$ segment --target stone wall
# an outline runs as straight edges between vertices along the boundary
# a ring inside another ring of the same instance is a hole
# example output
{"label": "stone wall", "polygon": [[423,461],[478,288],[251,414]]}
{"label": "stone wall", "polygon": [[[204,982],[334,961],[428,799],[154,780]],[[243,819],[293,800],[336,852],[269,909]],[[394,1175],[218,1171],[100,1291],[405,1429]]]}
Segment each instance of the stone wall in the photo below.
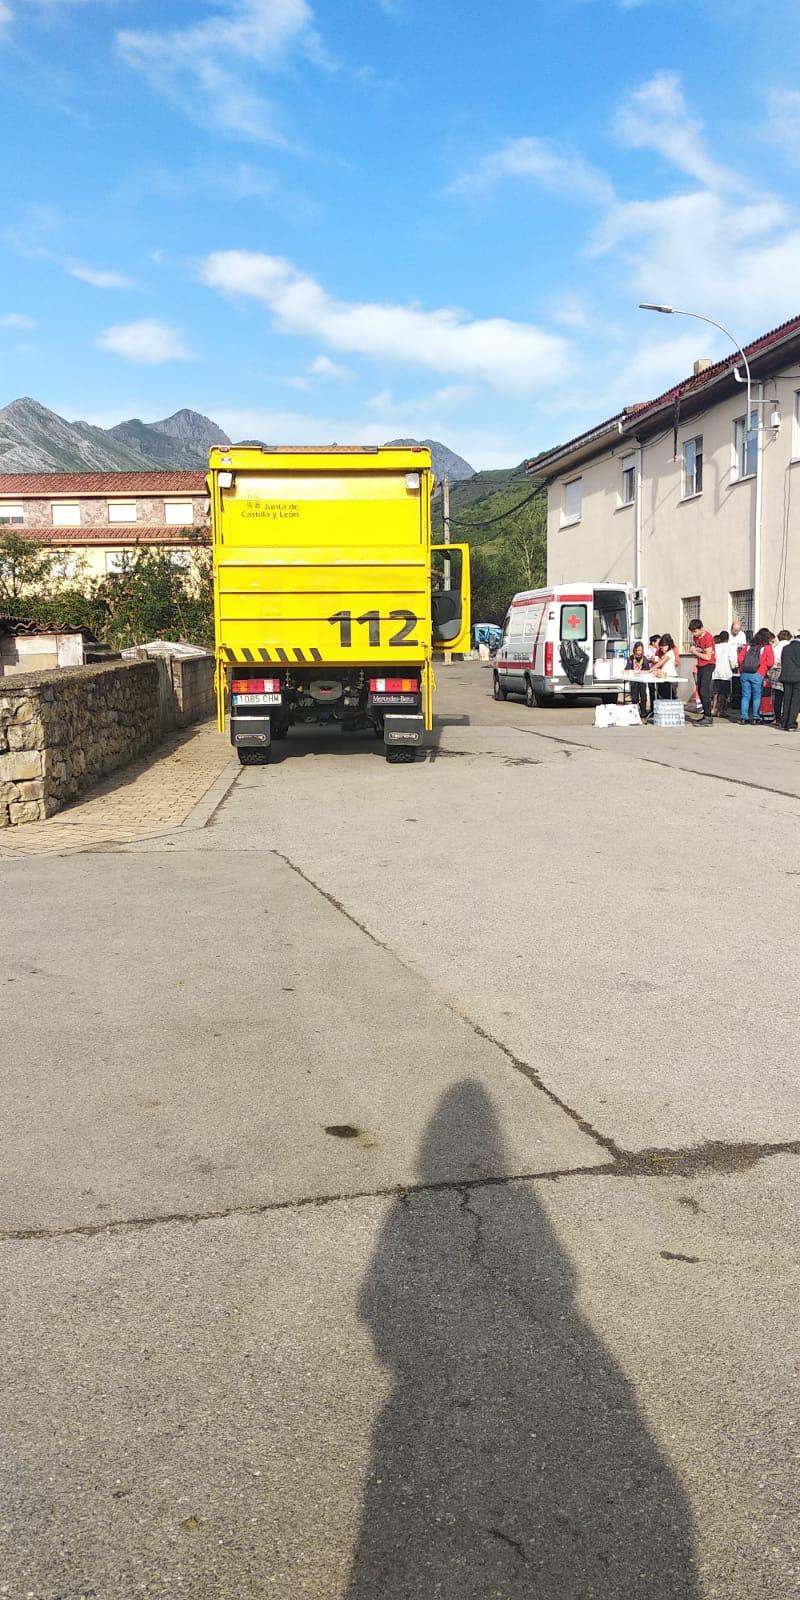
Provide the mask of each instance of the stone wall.
{"label": "stone wall", "polygon": [[209,655],[201,657],[170,657],[172,683],[176,704],[178,725],[182,727],[212,715],[215,708],[214,679],[215,665],[214,656]]}
{"label": "stone wall", "polygon": [[0,681],[0,827],[45,819],[108,774],[159,742],[161,735],[158,668],[155,662],[136,661],[19,675]]}

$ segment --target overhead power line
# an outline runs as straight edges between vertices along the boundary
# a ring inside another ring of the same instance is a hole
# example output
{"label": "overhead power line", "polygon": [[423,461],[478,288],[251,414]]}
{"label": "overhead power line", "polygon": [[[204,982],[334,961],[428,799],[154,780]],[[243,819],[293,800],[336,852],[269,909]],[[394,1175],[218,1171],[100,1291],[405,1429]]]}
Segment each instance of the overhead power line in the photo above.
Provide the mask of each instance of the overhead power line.
{"label": "overhead power line", "polygon": [[512,507],[497,515],[485,521],[462,521],[458,519],[451,519],[451,527],[480,530],[489,527],[511,516],[540,496],[542,492],[542,486],[539,486],[529,495]]}

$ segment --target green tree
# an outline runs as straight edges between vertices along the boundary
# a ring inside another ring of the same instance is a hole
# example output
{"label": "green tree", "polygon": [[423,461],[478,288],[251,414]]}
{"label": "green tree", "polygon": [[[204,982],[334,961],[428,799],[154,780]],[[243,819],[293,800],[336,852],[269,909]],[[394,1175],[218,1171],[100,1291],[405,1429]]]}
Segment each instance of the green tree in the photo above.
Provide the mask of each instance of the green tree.
{"label": "green tree", "polygon": [[27,611],[30,597],[57,584],[58,553],[19,534],[9,533],[0,538],[0,606],[14,614],[18,613],[20,600],[24,597]]}

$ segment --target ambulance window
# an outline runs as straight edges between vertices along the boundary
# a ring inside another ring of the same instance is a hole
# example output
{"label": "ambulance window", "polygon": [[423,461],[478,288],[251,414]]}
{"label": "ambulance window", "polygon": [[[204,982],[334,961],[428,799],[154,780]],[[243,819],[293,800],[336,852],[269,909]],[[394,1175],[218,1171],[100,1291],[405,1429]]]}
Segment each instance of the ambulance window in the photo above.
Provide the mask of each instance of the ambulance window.
{"label": "ambulance window", "polygon": [[561,625],[560,636],[562,641],[574,640],[581,642],[585,641],[587,637],[587,604],[566,604],[561,606]]}

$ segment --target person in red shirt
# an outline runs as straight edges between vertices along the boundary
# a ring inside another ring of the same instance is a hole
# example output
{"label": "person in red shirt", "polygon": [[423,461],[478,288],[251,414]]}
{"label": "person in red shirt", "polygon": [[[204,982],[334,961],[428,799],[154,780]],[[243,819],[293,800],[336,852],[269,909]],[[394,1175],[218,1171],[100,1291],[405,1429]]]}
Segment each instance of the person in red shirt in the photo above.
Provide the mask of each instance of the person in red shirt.
{"label": "person in red shirt", "polygon": [[712,726],[712,685],[716,656],[715,642],[712,634],[706,630],[700,619],[693,619],[689,624],[689,631],[693,641],[690,652],[696,659],[696,669],[697,690],[702,706],[702,717],[693,725],[698,726]]}
{"label": "person in red shirt", "polygon": [[750,645],[739,650],[738,657],[742,686],[741,719],[742,724],[759,722],[762,696],[765,680],[775,660],[772,644],[773,636],[769,629],[762,628],[755,635]]}

